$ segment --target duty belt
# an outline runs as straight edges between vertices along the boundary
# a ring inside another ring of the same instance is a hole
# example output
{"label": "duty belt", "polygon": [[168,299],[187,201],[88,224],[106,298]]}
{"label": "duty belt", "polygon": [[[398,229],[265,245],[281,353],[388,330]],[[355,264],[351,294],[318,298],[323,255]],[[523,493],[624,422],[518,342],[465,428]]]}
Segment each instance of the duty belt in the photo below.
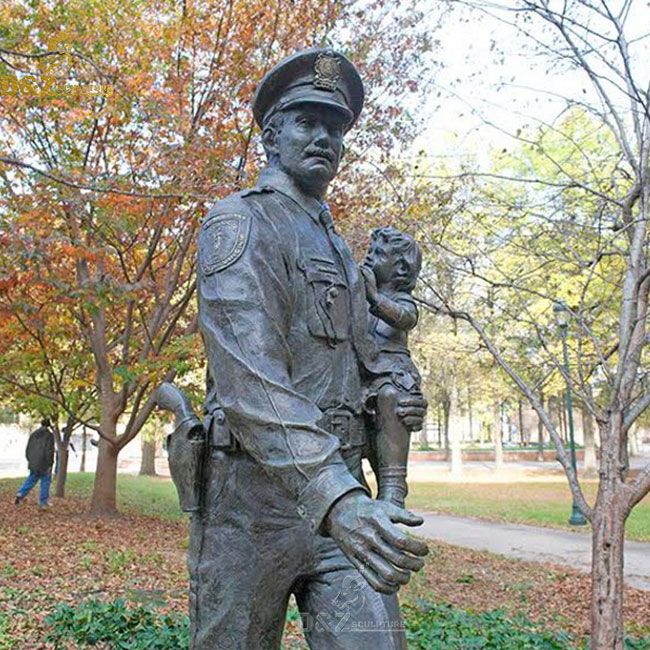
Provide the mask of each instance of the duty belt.
{"label": "duty belt", "polygon": [[[366,440],[365,422],[363,415],[357,415],[345,409],[328,409],[324,413],[322,418],[317,423],[319,427],[336,436],[340,440],[342,450],[347,450],[365,445]],[[217,408],[205,421],[205,427],[209,434],[208,438],[210,447],[215,450],[230,451],[239,451],[243,449],[241,445],[229,428],[222,410]]]}
{"label": "duty belt", "polygon": [[365,445],[366,440],[365,422],[363,415],[357,415],[345,409],[329,409],[324,412],[323,417],[318,423],[319,426],[340,439],[342,451]]}

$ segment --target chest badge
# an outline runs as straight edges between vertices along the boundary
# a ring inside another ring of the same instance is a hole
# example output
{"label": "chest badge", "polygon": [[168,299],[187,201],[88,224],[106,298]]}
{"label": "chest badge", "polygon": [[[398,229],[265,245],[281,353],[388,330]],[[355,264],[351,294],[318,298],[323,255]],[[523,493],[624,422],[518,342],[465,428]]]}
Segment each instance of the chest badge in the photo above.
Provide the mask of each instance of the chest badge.
{"label": "chest badge", "polygon": [[242,255],[248,241],[250,230],[250,215],[229,214],[227,215],[217,215],[206,221],[203,226],[199,238],[199,257],[201,269],[206,276],[222,270],[234,263]]}

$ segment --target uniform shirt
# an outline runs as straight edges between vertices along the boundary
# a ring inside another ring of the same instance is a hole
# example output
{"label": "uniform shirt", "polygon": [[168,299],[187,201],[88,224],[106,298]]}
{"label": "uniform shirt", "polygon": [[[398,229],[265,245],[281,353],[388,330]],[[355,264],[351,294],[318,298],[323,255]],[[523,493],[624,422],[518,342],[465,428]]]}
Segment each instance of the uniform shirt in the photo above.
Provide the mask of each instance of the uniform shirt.
{"label": "uniform shirt", "polygon": [[200,228],[198,276],[199,322],[208,362],[207,413],[221,407],[237,440],[274,477],[280,480],[296,498],[298,511],[317,531],[333,502],[351,490],[364,489],[351,474],[339,454],[339,438],[316,425],[327,408],[346,408],[357,415],[362,413],[362,382],[372,375],[377,352],[368,334],[367,311],[363,282],[347,245],[334,233],[329,212],[317,199],[304,195],[283,171],[270,167],[263,172],[256,187],[220,200],[211,210]]}

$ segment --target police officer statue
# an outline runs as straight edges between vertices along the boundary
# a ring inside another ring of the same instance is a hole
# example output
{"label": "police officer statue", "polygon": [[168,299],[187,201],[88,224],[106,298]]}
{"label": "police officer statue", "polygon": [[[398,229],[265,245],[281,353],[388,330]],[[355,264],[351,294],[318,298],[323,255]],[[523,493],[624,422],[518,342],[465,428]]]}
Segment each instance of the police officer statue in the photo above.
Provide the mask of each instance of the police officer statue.
{"label": "police officer statue", "polygon": [[[427,545],[409,536],[395,524],[419,525],[420,519],[408,511],[370,498],[360,467],[366,440],[362,389],[382,370],[378,353],[368,335],[366,298],[363,281],[346,243],[336,234],[324,194],[336,174],[343,149],[343,136],[356,120],[363,104],[363,85],[355,68],[344,56],[329,50],[307,50],[288,57],[265,76],[257,90],[253,108],[269,163],[254,188],[231,195],[215,204],[202,224],[198,245],[198,286],[200,327],[208,364],[208,387],[205,408],[208,435],[201,510],[193,515],[189,547],[191,642],[193,650],[279,648],[289,596],[295,594],[310,647],[325,650],[339,648],[380,650],[405,647],[396,593],[422,565]],[[423,399],[400,403],[399,412],[406,426],[417,427],[425,413]]]}

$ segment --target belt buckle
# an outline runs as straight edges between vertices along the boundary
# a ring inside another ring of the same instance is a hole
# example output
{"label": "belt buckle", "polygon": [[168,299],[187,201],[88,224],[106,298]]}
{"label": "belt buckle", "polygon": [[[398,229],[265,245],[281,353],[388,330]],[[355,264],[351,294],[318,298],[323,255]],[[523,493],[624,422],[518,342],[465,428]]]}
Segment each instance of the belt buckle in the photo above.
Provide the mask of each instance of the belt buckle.
{"label": "belt buckle", "polygon": [[341,449],[346,450],[351,448],[350,434],[351,428],[351,424],[353,420],[353,414],[347,411],[339,410],[329,414],[331,433],[337,436],[341,442]]}

